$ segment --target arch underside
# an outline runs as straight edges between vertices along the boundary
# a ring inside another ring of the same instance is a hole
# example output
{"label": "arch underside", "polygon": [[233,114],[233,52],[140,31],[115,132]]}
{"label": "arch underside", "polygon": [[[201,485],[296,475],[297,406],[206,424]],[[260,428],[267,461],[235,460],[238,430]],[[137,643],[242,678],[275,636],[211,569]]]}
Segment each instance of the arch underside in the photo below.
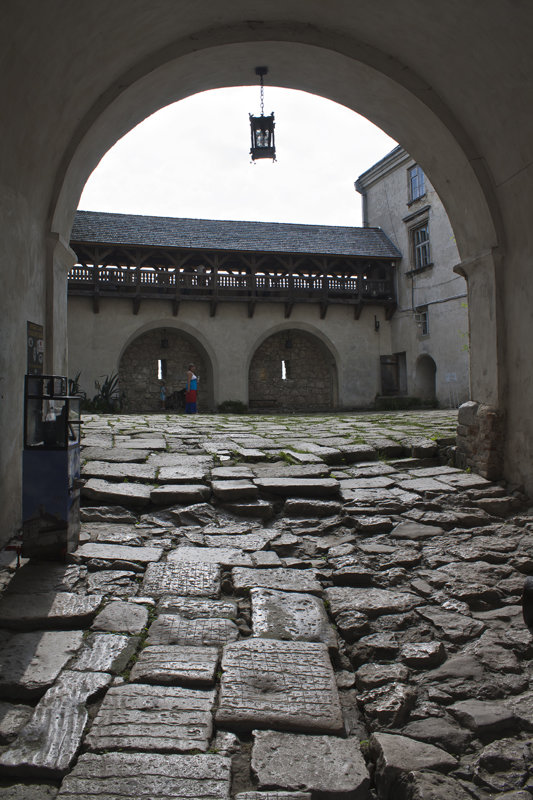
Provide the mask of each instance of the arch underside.
{"label": "arch underside", "polygon": [[251,411],[299,412],[303,413],[334,410],[336,403],[336,365],[334,357],[318,337],[300,329],[289,328],[268,336],[258,347],[251,360],[249,371],[249,406]]}
{"label": "arch underside", "polygon": [[75,130],[57,173],[50,209],[51,228],[68,241],[74,213],[87,178],[103,156],[118,139],[146,117],[168,104],[207,89],[250,84],[254,79],[254,66],[259,62],[269,64],[269,84],[311,92],[338,102],[368,118],[404,146],[422,165],[446,206],[462,257],[471,258],[498,245],[503,239],[499,211],[485,165],[460,124],[421,77],[396,60],[375,49],[338,34],[305,26],[272,23],[255,28],[245,25],[202,31],[192,40],[180,40],[136,64],[101,95]]}

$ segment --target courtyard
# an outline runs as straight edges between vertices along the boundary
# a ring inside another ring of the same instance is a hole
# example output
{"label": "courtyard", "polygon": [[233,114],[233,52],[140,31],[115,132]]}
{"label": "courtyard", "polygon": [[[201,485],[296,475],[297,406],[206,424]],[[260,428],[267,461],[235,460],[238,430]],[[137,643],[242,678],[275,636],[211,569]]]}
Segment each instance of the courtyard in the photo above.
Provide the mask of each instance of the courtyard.
{"label": "courtyard", "polygon": [[185,415],[86,415],[83,426],[81,535],[79,547],[64,564],[20,562],[13,551],[2,551],[0,569],[0,795],[8,800],[115,800],[119,798],[219,800],[524,800],[532,797],[533,690],[529,687],[533,640],[522,619],[520,597],[525,576],[533,573],[533,512],[519,487],[505,486],[450,466],[457,421],[456,410],[296,416]]}

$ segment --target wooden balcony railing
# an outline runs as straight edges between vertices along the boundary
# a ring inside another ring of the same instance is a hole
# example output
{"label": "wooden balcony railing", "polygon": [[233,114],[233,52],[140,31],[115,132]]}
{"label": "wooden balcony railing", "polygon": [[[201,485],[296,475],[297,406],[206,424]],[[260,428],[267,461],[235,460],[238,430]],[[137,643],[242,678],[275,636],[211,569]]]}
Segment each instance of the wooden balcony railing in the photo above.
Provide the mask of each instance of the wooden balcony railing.
{"label": "wooden balcony railing", "polygon": [[172,300],[175,304],[185,300],[208,300],[215,304],[221,301],[242,301],[254,304],[258,302],[281,302],[287,304],[317,302],[325,306],[330,303],[340,303],[358,305],[373,303],[395,308],[394,286],[391,279],[378,280],[357,276],[341,277],[337,276],[288,274],[282,275],[261,274],[199,273],[132,268],[98,267],[82,265],[76,265],[70,271],[68,277],[69,294],[102,297],[108,296],[136,298],[137,303],[144,299],[162,298]]}

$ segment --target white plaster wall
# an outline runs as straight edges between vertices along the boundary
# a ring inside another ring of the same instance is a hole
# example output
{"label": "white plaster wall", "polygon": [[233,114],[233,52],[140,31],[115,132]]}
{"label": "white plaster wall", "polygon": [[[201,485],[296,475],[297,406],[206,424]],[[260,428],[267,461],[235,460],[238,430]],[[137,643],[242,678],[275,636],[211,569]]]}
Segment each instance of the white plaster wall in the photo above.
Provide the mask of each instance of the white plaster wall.
{"label": "white plaster wall", "polygon": [[[68,302],[69,330],[69,373],[72,377],[81,370],[81,388],[91,397],[95,394],[94,381],[103,375],[117,372],[121,355],[127,345],[140,334],[152,328],[175,328],[195,337],[213,363],[214,406],[225,400],[248,402],[248,369],[255,350],[269,336],[281,330],[299,328],[317,336],[327,347],[336,363],[338,379],[338,408],[368,407],[379,391],[380,377],[379,355],[390,352],[390,328],[380,307],[371,306],[364,309],[359,320],[354,319],[353,307],[334,305],[329,306],[325,320],[320,320],[319,305],[296,304],[289,319],[284,319],[284,304],[257,304],[253,318],[247,317],[247,304],[219,303],[215,317],[209,317],[209,303],[182,301],[177,318],[172,316],[169,302],[154,300],[141,302],[140,313],[133,315],[131,301],[109,298],[100,299],[100,313],[94,315],[90,298],[70,297]],[[381,321],[379,333],[374,330],[374,315]]]}

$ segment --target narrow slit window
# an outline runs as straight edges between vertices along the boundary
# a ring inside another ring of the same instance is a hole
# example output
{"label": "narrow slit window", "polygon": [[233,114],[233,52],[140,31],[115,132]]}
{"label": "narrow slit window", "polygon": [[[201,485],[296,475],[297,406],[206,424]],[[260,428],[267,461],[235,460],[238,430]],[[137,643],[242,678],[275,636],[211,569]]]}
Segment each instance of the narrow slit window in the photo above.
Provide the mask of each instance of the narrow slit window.
{"label": "narrow slit window", "polygon": [[290,377],[290,365],[288,360],[283,359],[281,362],[281,376],[282,380],[288,380]]}
{"label": "narrow slit window", "polygon": [[157,363],[157,372],[158,380],[165,380],[167,373],[167,359],[159,359]]}

